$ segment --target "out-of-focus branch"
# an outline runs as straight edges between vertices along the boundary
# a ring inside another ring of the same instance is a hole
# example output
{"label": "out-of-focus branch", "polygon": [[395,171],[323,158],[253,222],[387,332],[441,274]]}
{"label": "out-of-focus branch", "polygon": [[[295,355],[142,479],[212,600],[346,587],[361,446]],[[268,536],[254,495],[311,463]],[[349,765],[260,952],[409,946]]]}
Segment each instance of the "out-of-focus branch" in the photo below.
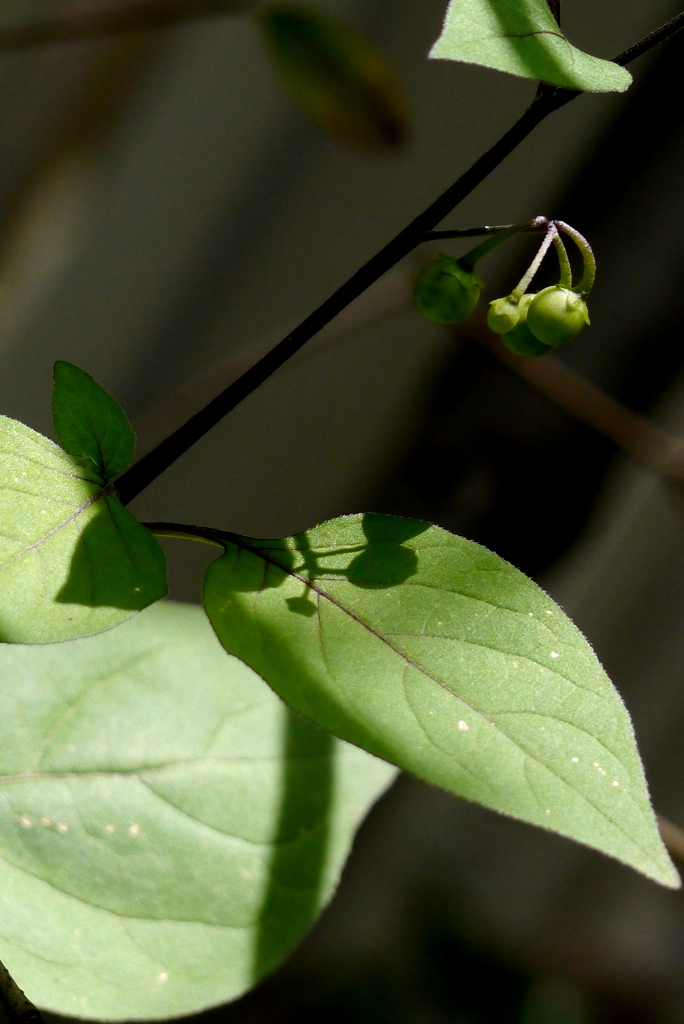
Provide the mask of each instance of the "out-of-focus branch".
{"label": "out-of-focus branch", "polygon": [[8,52],[41,45],[65,43],[106,35],[158,29],[178,23],[212,16],[239,13],[253,6],[255,0],[143,0],[138,2],[100,10],[64,12],[47,19],[19,25],[0,27],[0,52]]}
{"label": "out-of-focus branch", "polygon": [[664,817],[657,815],[658,828],[663,841],[673,859],[677,861],[681,864],[684,864],[684,831]]}
{"label": "out-of-focus branch", "polygon": [[[498,336],[488,331],[483,323],[467,332],[467,336],[480,344],[498,360],[555,404],[615,443],[617,447],[636,460],[663,475],[678,481],[684,480],[684,440],[673,436],[625,406],[568,368],[552,354],[539,359],[527,359],[513,355],[501,342]],[[466,332],[459,330],[461,337]]]}

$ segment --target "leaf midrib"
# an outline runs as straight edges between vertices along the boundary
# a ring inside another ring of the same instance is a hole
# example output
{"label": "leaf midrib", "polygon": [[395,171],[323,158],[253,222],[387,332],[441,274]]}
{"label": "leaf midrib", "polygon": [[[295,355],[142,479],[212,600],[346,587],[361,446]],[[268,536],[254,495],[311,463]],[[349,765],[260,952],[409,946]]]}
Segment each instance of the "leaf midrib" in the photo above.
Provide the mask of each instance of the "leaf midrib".
{"label": "leaf midrib", "polygon": [[[323,589],[291,568],[284,565],[274,557],[266,555],[264,551],[249,544],[244,538],[234,535],[228,542],[251,553],[279,569],[307,587],[330,603],[387,646],[403,661],[442,689],[453,698],[458,700],[492,727],[499,729],[499,726],[471,703],[454,693],[452,689],[388,641],[385,636]],[[500,730],[509,741],[520,750],[522,754],[545,769],[590,806],[616,829],[628,842],[638,848],[650,863],[659,870],[660,866],[648,850],[601,807],[596,805],[593,800],[577,790],[551,767],[538,758],[502,729]],[[642,818],[643,814],[639,806],[635,804]],[[623,766],[629,775],[627,768]]]}

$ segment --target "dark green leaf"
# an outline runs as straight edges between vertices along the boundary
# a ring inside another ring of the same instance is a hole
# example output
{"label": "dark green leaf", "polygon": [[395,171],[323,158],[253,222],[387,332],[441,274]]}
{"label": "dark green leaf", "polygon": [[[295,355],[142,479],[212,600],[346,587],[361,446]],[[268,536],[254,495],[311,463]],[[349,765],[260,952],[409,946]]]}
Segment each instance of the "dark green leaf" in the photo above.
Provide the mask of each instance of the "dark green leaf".
{"label": "dark green leaf", "polygon": [[89,460],[102,478],[106,481],[124,471],[133,460],[136,446],[135,434],[124,412],[116,401],[85,371],[68,362],[58,361],[54,368],[54,386],[52,400],[53,422],[60,444],[69,455]]}
{"label": "dark green leaf", "polygon": [[120,628],[97,637],[48,647],[0,647],[0,958],[32,1000],[48,1010],[73,1017],[138,1020],[181,1016],[236,997],[274,967],[302,936],[332,894],[359,822],[397,773],[391,767],[339,741],[290,712],[257,676],[222,650],[200,608],[161,602]]}
{"label": "dark green leaf", "polygon": [[287,92],[302,112],[326,132],[346,143],[366,148],[379,149],[395,146],[404,141],[407,133],[407,112],[402,89],[393,70],[370,42],[346,24],[314,9],[294,4],[283,3],[265,7],[261,17],[267,45]]}
{"label": "dark green leaf", "polygon": [[382,516],[353,516],[329,522],[287,540],[263,541],[237,538],[208,570],[205,586],[206,609],[224,647],[256,670],[289,705],[337,735],[453,793],[575,839],[611,855],[667,886],[679,886],[679,879],[660,840],[627,711],[586,641],[557,605],[523,574],[488,550],[428,524]]}
{"label": "dark green leaf", "polygon": [[166,567],[164,554],[153,535],[128,512],[89,461],[68,455],[46,438],[16,421],[0,416],[0,641],[16,643],[47,643],[95,633],[112,627],[166,594]]}
{"label": "dark green leaf", "polygon": [[431,57],[474,63],[524,77],[541,80],[557,86],[585,91],[625,91],[633,80],[628,71],[612,62],[594,57],[572,46],[563,35],[545,0],[450,0],[442,34],[430,53]]}

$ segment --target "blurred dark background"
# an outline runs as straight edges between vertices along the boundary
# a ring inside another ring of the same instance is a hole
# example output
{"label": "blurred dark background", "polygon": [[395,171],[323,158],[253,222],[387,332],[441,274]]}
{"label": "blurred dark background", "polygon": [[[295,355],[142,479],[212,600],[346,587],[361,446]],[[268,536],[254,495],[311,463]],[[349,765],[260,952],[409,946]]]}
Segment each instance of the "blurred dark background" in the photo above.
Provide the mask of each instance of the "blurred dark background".
{"label": "blurred dark background", "polygon": [[[441,23],[446,0],[319,2],[350,18],[383,48],[405,82],[412,114],[412,139],[403,150],[384,158],[345,151],[310,128],[282,97],[252,21],[219,17],[161,31],[0,56],[0,410],[48,434],[52,361],[69,358],[94,374],[129,409],[144,450],[248,366],[457,176],[514,120],[534,94],[535,84],[481,69],[425,59]],[[424,518],[485,544],[539,581],[579,624],[597,651],[631,711],[657,810],[684,827],[684,541],[681,495],[524,383],[466,336],[432,326],[411,310],[409,284],[431,248],[427,246],[371,290],[134,503],[141,518],[200,522],[253,535],[282,536],[344,512],[372,510]],[[291,960],[245,999],[202,1015],[208,1024],[284,1024],[324,1020],[336,1024],[626,1024],[684,1022],[684,895],[663,890],[588,850],[469,805],[404,776],[376,807],[361,830],[337,898]],[[445,227],[514,221],[542,213],[568,220],[593,241],[600,265],[590,330],[560,355],[565,364],[677,435],[684,432],[684,34],[634,65],[635,85],[625,96],[585,96],[552,117],[460,207]],[[563,0],[563,25],[573,43],[609,57],[679,10],[673,0]],[[168,542],[174,598],[197,601],[208,548]],[[498,252],[487,264],[487,300],[508,292],[523,270],[530,243],[523,238]],[[56,8],[54,0],[14,0],[1,11],[6,22],[44,16]]]}

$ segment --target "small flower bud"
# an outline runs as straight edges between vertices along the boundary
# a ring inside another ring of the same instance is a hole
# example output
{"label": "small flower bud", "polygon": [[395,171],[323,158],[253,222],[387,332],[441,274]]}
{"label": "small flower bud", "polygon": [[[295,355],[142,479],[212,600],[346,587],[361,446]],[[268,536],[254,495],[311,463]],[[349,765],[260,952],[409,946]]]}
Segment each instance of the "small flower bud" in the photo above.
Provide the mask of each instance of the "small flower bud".
{"label": "small flower bud", "polygon": [[556,285],[548,287],[539,292],[530,304],[527,315],[527,323],[531,332],[539,341],[552,348],[570,341],[575,338],[589,321],[587,306],[583,297],[573,290]]}
{"label": "small flower bud", "polygon": [[476,273],[462,268],[457,260],[445,255],[440,255],[420,273],[414,287],[414,300],[418,309],[427,319],[440,324],[455,324],[469,316],[476,307],[484,283]]}

